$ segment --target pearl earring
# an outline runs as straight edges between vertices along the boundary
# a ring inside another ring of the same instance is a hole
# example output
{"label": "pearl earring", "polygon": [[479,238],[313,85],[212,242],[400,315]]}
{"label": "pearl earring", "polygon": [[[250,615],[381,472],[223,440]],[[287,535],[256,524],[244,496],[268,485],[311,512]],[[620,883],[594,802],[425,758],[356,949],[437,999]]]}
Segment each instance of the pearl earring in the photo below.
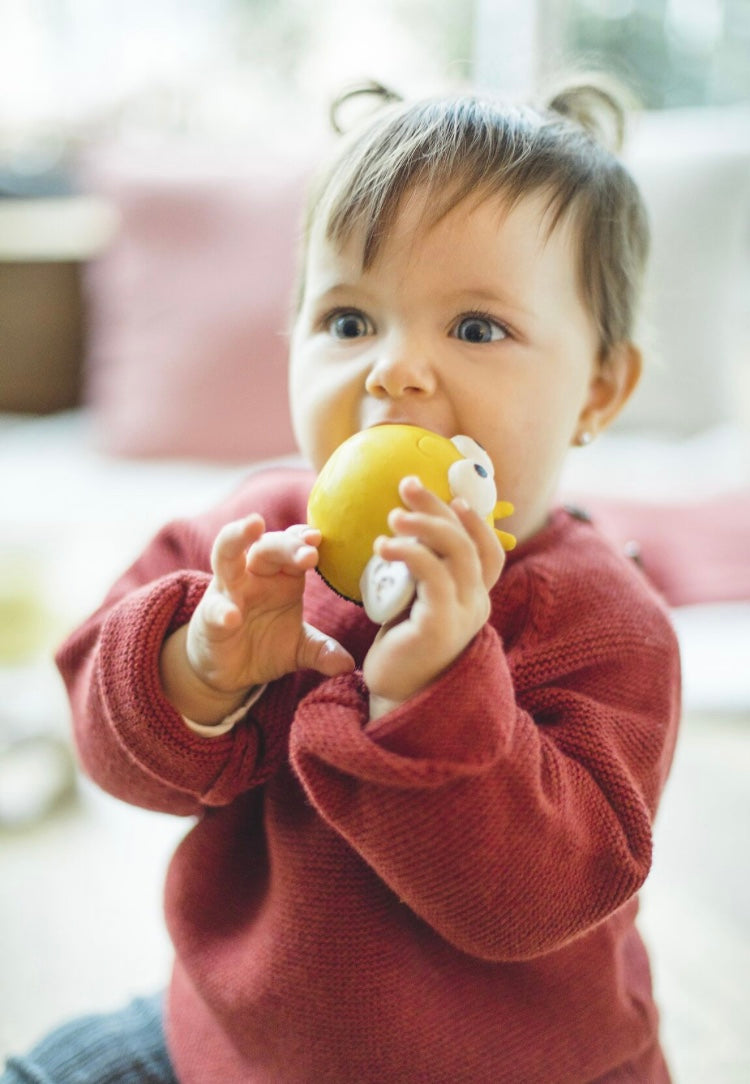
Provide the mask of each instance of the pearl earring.
{"label": "pearl earring", "polygon": [[588,430],[583,430],[576,435],[576,444],[579,446],[587,446],[593,441],[593,434]]}

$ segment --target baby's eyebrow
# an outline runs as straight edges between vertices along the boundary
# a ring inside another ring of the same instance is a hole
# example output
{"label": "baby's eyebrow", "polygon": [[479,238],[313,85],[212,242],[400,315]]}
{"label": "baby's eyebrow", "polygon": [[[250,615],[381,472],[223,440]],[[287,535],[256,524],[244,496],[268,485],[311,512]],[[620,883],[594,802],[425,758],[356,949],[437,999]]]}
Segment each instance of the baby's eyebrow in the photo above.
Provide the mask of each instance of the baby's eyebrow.
{"label": "baby's eyebrow", "polygon": [[454,291],[446,292],[441,300],[461,306],[471,307],[478,304],[491,308],[498,305],[504,308],[509,308],[521,316],[532,316],[533,308],[522,302],[520,298],[513,295],[509,291],[488,289],[483,286],[474,287],[462,285]]}
{"label": "baby's eyebrow", "polygon": [[356,284],[347,282],[338,282],[334,284],[326,287],[321,296],[329,296],[344,292],[349,292],[356,287]]}
{"label": "baby's eyebrow", "polygon": [[360,304],[366,303],[368,299],[367,292],[360,283],[339,281],[329,286],[325,286],[313,295],[313,299],[316,305],[332,304],[339,301],[351,303],[353,298]]}

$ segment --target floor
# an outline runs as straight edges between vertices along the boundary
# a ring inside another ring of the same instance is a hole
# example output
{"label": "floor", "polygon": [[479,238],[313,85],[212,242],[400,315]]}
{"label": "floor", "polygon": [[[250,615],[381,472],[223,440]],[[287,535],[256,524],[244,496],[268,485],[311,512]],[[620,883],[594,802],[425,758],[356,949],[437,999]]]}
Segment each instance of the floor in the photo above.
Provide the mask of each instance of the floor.
{"label": "floor", "polygon": [[[0,836],[0,1055],[23,1048],[64,1017],[98,1008],[113,1008],[132,995],[160,988],[168,973],[170,952],[161,917],[161,885],[168,856],[186,827],[184,822],[134,809],[108,798],[80,779],[74,791],[55,813],[32,828],[7,830]],[[663,1035],[677,1084],[746,1084],[750,1079],[750,1000],[747,996],[747,976],[750,972],[750,878],[747,861],[747,829],[750,822],[750,716],[688,716],[657,826],[654,868],[643,897],[642,928],[651,949],[658,997],[662,1007]]]}
{"label": "floor", "polygon": [[750,1079],[750,1003],[747,980],[750,969],[750,870],[748,866],[748,827],[750,823],[750,716],[708,716],[687,717],[656,827],[654,865],[643,896],[642,929],[651,948],[657,994],[662,1010],[664,1040],[677,1084],[746,1084]]}

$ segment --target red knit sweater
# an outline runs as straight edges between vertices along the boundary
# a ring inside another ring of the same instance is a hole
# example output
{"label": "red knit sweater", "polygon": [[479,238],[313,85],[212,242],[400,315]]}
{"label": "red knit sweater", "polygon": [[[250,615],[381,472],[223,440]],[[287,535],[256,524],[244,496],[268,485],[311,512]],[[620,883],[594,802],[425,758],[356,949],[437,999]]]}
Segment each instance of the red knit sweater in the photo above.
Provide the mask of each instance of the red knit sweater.
{"label": "red knit sweater", "polygon": [[[559,510],[544,530],[512,554],[493,593],[492,619],[451,668],[428,689],[371,725],[360,671],[331,680],[306,671],[274,682],[244,720],[225,736],[205,739],[189,730],[159,689],[158,658],[164,635],[188,619],[208,581],[210,547],[219,525],[252,509],[262,511],[271,529],[304,520],[308,472],[275,470],[252,476],[240,492],[211,514],[167,527],[115,586],[102,607],[61,649],[58,661],[71,695],[78,744],[84,766],[103,787],[131,803],[198,818],[172,860],[166,887],[166,915],[176,954],[166,1021],[171,1056],[183,1084],[501,1084],[583,1084],[590,1081],[666,1082],[645,950],[634,926],[637,892],[650,868],[652,820],[673,753],[679,709],[679,653],[664,609],[635,567],[607,546],[592,527]],[[342,641],[360,665],[375,631],[359,608],[338,598],[312,573],[306,588],[306,618]]]}

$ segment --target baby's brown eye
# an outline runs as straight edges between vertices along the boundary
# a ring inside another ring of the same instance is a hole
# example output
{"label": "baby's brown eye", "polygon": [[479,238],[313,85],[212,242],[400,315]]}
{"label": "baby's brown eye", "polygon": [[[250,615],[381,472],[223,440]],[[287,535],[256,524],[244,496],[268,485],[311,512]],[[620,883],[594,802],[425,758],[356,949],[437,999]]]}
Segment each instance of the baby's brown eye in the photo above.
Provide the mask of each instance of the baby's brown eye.
{"label": "baby's brown eye", "polygon": [[336,338],[345,340],[358,338],[366,335],[371,332],[371,326],[364,314],[354,311],[337,314],[331,317],[328,324],[329,331]]}

